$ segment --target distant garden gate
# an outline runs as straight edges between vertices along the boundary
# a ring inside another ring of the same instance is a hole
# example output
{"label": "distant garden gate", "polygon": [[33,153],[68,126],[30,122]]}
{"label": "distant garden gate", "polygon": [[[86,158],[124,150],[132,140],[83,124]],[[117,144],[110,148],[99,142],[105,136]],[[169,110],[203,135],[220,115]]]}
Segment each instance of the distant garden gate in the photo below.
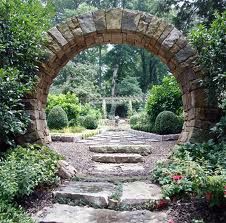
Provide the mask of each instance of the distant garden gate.
{"label": "distant garden gate", "polygon": [[204,75],[198,62],[198,57],[197,53],[189,44],[183,34],[172,25],[163,20],[152,15],[141,12],[124,9],[110,9],[108,10],[99,10],[95,12],[72,18],[63,23],[51,28],[46,35],[47,40],[46,51],[48,54],[48,58],[44,63],[40,64],[39,80],[34,90],[24,101],[27,111],[30,115],[32,121],[25,135],[18,138],[18,142],[45,143],[49,143],[51,140],[47,126],[45,110],[49,88],[60,69],[66,65],[68,61],[81,51],[99,44],[129,44],[145,48],[160,58],[170,69],[176,78],[179,84],[183,94],[183,107],[185,115],[185,120],[182,132],[178,142],[198,141],[203,139],[202,137],[207,133],[210,126],[215,122],[218,117],[218,109],[213,105],[209,104],[207,95],[208,91],[199,84]]}

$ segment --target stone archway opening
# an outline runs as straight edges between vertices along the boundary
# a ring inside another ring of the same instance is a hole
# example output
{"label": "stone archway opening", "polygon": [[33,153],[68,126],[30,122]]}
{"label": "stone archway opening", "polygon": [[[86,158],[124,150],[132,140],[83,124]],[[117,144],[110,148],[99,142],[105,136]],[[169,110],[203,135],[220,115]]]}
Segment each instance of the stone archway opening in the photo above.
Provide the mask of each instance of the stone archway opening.
{"label": "stone archway opening", "polygon": [[19,138],[20,141],[25,142],[45,144],[51,142],[46,120],[45,110],[49,88],[62,67],[66,65],[70,59],[80,52],[88,48],[101,44],[128,44],[144,48],[160,58],[168,67],[179,83],[183,95],[182,99],[185,118],[182,132],[179,139],[180,144],[190,141],[201,141],[208,131],[209,127],[217,120],[218,114],[218,109],[214,106],[209,104],[207,98],[208,90],[199,84],[204,75],[198,62],[198,57],[197,53],[191,46],[186,39],[183,34],[172,25],[161,19],[155,16],[141,12],[124,9],[115,8],[107,10],[100,10],[77,17],[74,17],[50,29],[46,35],[46,44],[45,49],[48,55],[46,61],[39,65],[39,78],[36,86],[34,90],[24,101],[26,109],[29,114],[32,121],[25,135]]}

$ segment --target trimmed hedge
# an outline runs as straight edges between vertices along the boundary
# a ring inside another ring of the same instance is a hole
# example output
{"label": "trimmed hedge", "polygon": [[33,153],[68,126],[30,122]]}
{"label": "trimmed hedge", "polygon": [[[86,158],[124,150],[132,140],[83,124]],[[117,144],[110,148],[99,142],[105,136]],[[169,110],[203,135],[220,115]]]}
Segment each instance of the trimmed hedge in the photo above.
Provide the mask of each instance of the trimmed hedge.
{"label": "trimmed hedge", "polygon": [[88,116],[80,117],[79,119],[81,123],[80,124],[87,129],[96,129],[98,126],[98,121],[96,117],[92,115],[86,115]]}
{"label": "trimmed hedge", "polygon": [[180,133],[182,129],[182,126],[181,119],[179,119],[177,115],[170,111],[162,111],[157,117],[155,121],[155,131],[160,134],[173,134]]}
{"label": "trimmed hedge", "polygon": [[56,107],[53,107],[48,116],[48,121],[47,119],[48,127],[51,129],[62,129],[68,126],[68,120],[66,112],[61,108],[63,107],[58,106],[54,106]]}

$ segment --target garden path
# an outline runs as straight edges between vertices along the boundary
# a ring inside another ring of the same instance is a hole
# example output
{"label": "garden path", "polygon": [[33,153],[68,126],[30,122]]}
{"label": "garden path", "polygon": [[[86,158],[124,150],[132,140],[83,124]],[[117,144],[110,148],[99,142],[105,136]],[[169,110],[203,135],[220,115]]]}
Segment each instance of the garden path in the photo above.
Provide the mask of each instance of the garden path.
{"label": "garden path", "polygon": [[[167,142],[161,142],[148,138],[137,136],[126,131],[107,131],[96,136],[74,143],[53,143],[52,147],[59,152],[64,155],[69,162],[78,169],[78,177],[70,182],[66,182],[54,191],[53,195],[55,203],[36,214],[35,218],[38,222],[47,223],[53,222],[60,223],[160,223],[167,222],[167,210],[161,211],[157,209],[165,202],[162,198],[161,189],[158,185],[153,184],[149,178],[149,174],[155,165],[156,161],[167,158],[170,151],[175,144],[175,141]],[[77,154],[77,159],[72,162],[74,155],[72,157],[73,150],[75,155]]]}

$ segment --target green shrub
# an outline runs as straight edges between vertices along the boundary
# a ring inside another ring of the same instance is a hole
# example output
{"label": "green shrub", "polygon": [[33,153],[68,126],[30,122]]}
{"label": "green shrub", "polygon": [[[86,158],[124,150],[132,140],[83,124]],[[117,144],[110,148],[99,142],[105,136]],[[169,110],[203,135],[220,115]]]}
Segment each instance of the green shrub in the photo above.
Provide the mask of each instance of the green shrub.
{"label": "green shrub", "polygon": [[98,120],[96,119],[97,118],[91,115],[87,115],[86,117],[85,115],[82,121],[81,125],[87,129],[96,129],[98,126]]}
{"label": "green shrub", "polygon": [[66,93],[68,94],[50,95],[49,94],[48,98],[47,106],[46,111],[48,115],[52,109],[56,106],[61,106],[66,113],[69,121],[72,120],[73,120],[73,124],[77,124],[77,119],[80,114],[81,110],[81,109],[78,98],[75,94]]}
{"label": "green shrub", "polygon": [[25,213],[22,209],[15,206],[7,202],[0,199],[0,222],[9,223],[13,223],[17,222],[22,223],[33,223],[33,220],[28,216]]}
{"label": "green shrub", "polygon": [[167,163],[159,162],[153,173],[153,179],[161,184],[163,188],[163,192],[166,197],[172,197],[176,195],[182,196],[187,195],[187,196],[192,195],[192,196],[196,195],[200,197],[205,197],[211,206],[219,205],[225,203],[224,194],[224,188],[226,184],[226,165],[225,161],[226,153],[226,146],[224,143],[220,144],[214,144],[211,140],[207,143],[201,144],[189,144],[178,146],[175,150],[170,159]]}
{"label": "green shrub", "polygon": [[66,112],[62,109],[63,108],[59,106],[55,106],[50,112],[48,116],[48,121],[47,119],[48,125],[48,127],[51,129],[62,129],[68,126],[68,120]]}
{"label": "green shrub", "polygon": [[151,89],[149,93],[149,95],[146,106],[146,111],[149,116],[152,123],[154,123],[156,118],[159,113],[166,110],[171,111],[178,115],[181,113],[182,109],[182,95],[176,80],[173,76],[165,76],[161,85],[154,85]]}
{"label": "green shrub", "polygon": [[179,119],[173,112],[167,111],[162,111],[157,117],[155,123],[155,131],[160,134],[172,134],[179,133],[182,129],[181,121]]}
{"label": "green shrub", "polygon": [[0,200],[12,201],[15,198],[19,198],[24,195],[28,195],[32,193],[35,187],[41,184],[45,183],[50,184],[55,182],[56,178],[57,162],[61,157],[47,147],[36,145],[27,145],[27,147],[22,147],[20,146],[12,150],[8,151],[4,159],[0,163]]}
{"label": "green shrub", "polygon": [[155,131],[154,126],[153,122],[152,124],[149,117],[145,112],[140,112],[142,113],[139,113],[135,115],[131,116],[130,120],[130,124],[131,128],[136,130],[148,132],[153,132]]}

